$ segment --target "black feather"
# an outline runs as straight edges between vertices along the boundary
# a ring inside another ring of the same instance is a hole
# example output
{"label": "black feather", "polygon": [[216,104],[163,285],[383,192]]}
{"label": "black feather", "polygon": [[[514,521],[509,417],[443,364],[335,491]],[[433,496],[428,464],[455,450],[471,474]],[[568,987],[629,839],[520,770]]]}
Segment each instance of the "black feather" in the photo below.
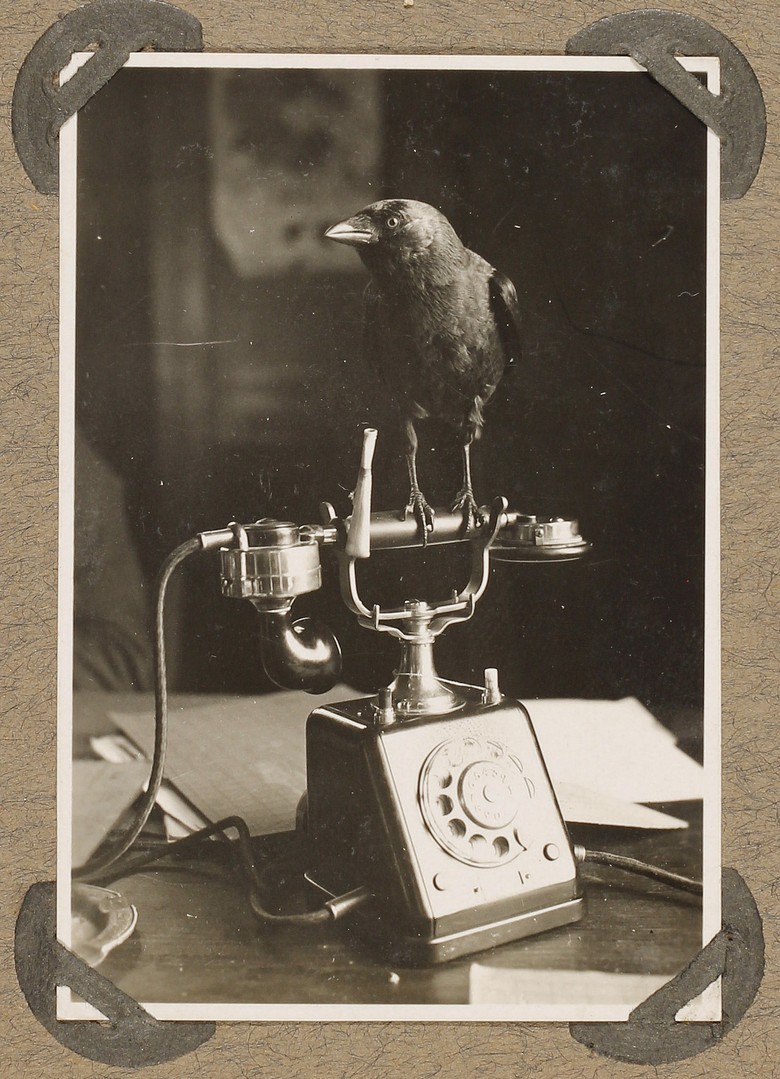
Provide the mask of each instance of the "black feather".
{"label": "black feather", "polygon": [[519,306],[515,289],[510,279],[463,245],[448,220],[434,207],[412,200],[392,199],[375,203],[327,231],[328,237],[354,246],[372,276],[364,295],[363,351],[367,363],[382,379],[397,405],[407,433],[407,458],[414,497],[420,497],[414,467],[416,444],[412,422],[427,415],[448,423],[461,433],[466,463],[464,486],[473,509],[468,469],[468,447],[481,431],[484,407],[493,395],[508,365],[520,358]]}
{"label": "black feather", "polygon": [[519,362],[521,354],[520,331],[520,313],[516,290],[511,280],[500,271],[494,269],[490,279],[490,295],[491,305],[501,338],[507,365]]}

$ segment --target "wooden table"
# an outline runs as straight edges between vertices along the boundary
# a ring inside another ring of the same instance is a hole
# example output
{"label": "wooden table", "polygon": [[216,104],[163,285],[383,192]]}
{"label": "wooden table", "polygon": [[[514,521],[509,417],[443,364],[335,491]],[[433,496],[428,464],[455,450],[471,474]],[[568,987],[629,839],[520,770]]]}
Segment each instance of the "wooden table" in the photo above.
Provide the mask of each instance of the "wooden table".
{"label": "wooden table", "polygon": [[[260,927],[248,906],[243,879],[231,869],[227,850],[215,842],[198,859],[143,871],[112,883],[139,911],[135,934],[103,962],[100,972],[137,1000],[148,1002],[352,1004],[468,1004],[469,971],[472,961],[507,967],[675,975],[702,946],[701,903],[696,897],[611,868],[584,866],[583,875],[587,909],[583,922],[433,968],[405,969],[378,961],[351,937],[348,921],[317,927]],[[627,854],[690,875],[701,876],[701,803],[675,803],[668,811],[689,821],[688,830],[646,831],[571,826],[572,840],[588,847]],[[76,743],[83,749],[85,733],[98,733],[106,702],[96,698],[81,707]],[[259,855],[272,864],[290,854],[293,833],[256,840]],[[284,900],[295,903],[301,898],[295,877]],[[123,710],[130,702],[125,699],[115,705]]]}

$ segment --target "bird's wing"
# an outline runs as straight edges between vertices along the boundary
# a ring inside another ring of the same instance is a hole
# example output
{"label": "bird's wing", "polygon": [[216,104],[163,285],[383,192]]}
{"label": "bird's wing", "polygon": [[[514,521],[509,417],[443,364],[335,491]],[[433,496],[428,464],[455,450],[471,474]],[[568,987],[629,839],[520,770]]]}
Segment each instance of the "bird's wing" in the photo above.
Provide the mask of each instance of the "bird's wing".
{"label": "bird's wing", "polygon": [[518,362],[521,354],[521,347],[519,327],[520,321],[520,312],[516,290],[511,280],[498,270],[493,269],[489,279],[489,289],[490,303],[501,340],[507,365]]}
{"label": "bird's wing", "polygon": [[372,371],[381,375],[381,369],[379,359],[379,351],[382,345],[381,336],[379,329],[379,312],[381,300],[380,295],[373,281],[369,281],[364,291],[363,304],[363,331],[362,348],[364,360]]}

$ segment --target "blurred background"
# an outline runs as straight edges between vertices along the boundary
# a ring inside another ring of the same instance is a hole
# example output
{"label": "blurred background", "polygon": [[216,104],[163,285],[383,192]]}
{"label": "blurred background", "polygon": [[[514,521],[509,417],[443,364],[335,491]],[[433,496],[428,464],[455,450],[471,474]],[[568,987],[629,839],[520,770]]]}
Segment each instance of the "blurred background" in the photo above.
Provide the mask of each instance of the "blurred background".
{"label": "blurred background", "polygon": [[[79,688],[149,688],[150,615],[155,572],[170,549],[199,531],[266,516],[316,522],[321,499],[348,513],[364,425],[380,427],[374,482],[374,508],[402,508],[408,493],[400,437],[387,397],[360,360],[361,297],[367,276],[354,252],[321,239],[324,228],[380,197],[413,197],[439,206],[464,241],[514,280],[523,314],[524,357],[506,376],[487,412],[486,432],[475,450],[475,490],[481,503],[501,493],[521,512],[577,517],[595,549],[589,560],[565,565],[497,565],[473,623],[450,630],[437,644],[440,674],[467,681],[498,665],[504,691],[523,698],[636,696],[699,753],[703,680],[704,368],[705,358],[705,128],[670,95],[642,74],[429,71],[187,70],[124,68],[78,114],[76,571],[76,669]],[[262,670],[252,606],[220,597],[218,557],[205,555],[178,571],[169,616],[172,690],[257,693],[272,689]],[[428,551],[373,557],[363,576],[369,599],[436,598],[465,583],[466,552]],[[398,654],[393,641],[357,628],[339,602],[334,566],[324,554],[325,587],[295,608],[327,618],[342,639],[346,681],[366,692],[390,681]],[[420,484],[434,506],[450,501],[460,484],[458,447],[447,430],[420,423]],[[100,664],[95,658],[116,618],[121,661]]]}

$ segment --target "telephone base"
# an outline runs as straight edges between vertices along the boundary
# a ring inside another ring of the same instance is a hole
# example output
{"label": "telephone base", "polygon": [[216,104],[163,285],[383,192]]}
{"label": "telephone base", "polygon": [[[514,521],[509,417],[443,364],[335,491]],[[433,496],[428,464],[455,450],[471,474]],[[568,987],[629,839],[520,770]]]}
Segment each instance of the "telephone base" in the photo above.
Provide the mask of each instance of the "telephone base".
{"label": "telephone base", "polygon": [[364,887],[374,898],[356,911],[349,930],[393,954],[395,962],[437,963],[577,920],[582,915],[581,888],[570,840],[526,709],[518,702],[502,696],[493,704],[484,703],[482,688],[447,682],[463,700],[462,707],[449,713],[383,722],[368,698],[327,705],[313,710],[307,724],[307,880],[329,898]]}
{"label": "telephone base", "polygon": [[[581,896],[552,906],[511,916],[489,923],[434,937],[399,935],[397,925],[392,925],[390,933],[382,934],[382,922],[371,917],[370,903],[366,908],[365,917],[358,914],[353,924],[355,933],[366,940],[375,952],[391,962],[413,966],[422,966],[442,963],[580,921],[585,913],[585,901]],[[333,898],[327,890],[321,887],[305,873],[306,883],[322,897]]]}

